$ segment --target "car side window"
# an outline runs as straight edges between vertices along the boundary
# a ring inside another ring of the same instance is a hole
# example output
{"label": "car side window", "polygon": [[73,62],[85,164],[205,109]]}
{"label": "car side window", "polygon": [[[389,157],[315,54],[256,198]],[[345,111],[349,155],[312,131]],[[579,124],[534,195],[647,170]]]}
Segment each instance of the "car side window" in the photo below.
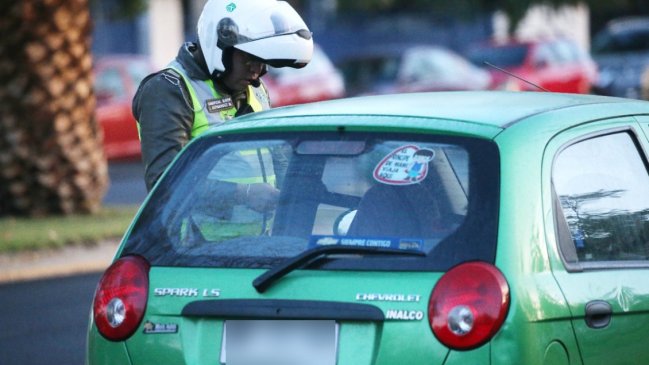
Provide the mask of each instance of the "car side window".
{"label": "car side window", "polygon": [[409,56],[404,59],[403,70],[400,78],[409,82],[417,81],[428,78],[431,73],[437,74],[436,67],[434,59],[430,57],[435,55],[430,52],[420,51],[410,52]]}
{"label": "car side window", "polygon": [[586,266],[590,263],[620,261],[624,262],[649,260],[649,176],[646,163],[633,135],[627,132],[619,132],[587,139],[571,145],[561,151],[555,160],[552,174],[553,182],[561,211],[567,224],[574,250],[571,254],[564,253],[564,257],[576,255],[577,262]]}
{"label": "car side window", "polygon": [[535,66],[540,68],[549,66],[557,63],[557,58],[553,50],[549,44],[541,44],[537,49],[534,55],[533,60]]}
{"label": "car side window", "polygon": [[152,72],[151,68],[147,62],[141,61],[143,62],[133,62],[127,65],[126,70],[130,78],[132,83],[132,87],[136,89],[143,80]]}
{"label": "car side window", "polygon": [[578,62],[581,58],[578,50],[576,46],[566,41],[558,41],[553,44],[556,56],[559,63],[563,63]]}
{"label": "car side window", "polygon": [[104,98],[120,98],[126,96],[126,91],[124,87],[120,71],[116,68],[106,68],[97,75],[95,82],[95,90],[99,97]]}

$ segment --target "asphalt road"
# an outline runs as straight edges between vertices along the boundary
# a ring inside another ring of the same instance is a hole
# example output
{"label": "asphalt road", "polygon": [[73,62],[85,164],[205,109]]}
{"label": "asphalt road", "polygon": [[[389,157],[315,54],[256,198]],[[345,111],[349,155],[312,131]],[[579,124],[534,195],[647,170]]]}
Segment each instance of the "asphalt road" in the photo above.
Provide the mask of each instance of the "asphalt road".
{"label": "asphalt road", "polygon": [[142,162],[138,160],[128,161],[109,162],[108,168],[110,183],[108,190],[103,200],[104,205],[114,205],[137,204],[141,203],[147,195],[146,187],[144,183],[144,170]]}
{"label": "asphalt road", "polygon": [[[95,273],[68,277],[39,280],[0,285],[0,365],[30,365],[53,364],[84,365],[86,336],[93,294],[101,274]],[[139,204],[143,201],[147,193],[143,179],[144,171],[142,163],[137,161],[128,161],[110,162],[108,167],[109,171],[110,185],[103,201],[105,205]]]}
{"label": "asphalt road", "polygon": [[86,336],[93,294],[100,277],[100,273],[68,277],[0,285],[0,365],[35,365],[50,364],[83,365],[85,356]]}

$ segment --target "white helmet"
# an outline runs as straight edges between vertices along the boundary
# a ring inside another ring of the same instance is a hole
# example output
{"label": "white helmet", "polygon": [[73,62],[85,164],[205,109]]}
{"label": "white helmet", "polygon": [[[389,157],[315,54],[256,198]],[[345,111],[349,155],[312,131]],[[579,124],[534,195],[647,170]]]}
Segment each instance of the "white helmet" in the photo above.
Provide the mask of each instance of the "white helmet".
{"label": "white helmet", "polygon": [[264,62],[274,67],[287,67],[300,68],[305,66],[311,59],[313,51],[313,42],[311,33],[305,23],[296,11],[286,1],[268,0],[208,0],[204,7],[199,19],[197,27],[199,41],[210,73],[226,71],[222,52],[231,46],[259,58]]}

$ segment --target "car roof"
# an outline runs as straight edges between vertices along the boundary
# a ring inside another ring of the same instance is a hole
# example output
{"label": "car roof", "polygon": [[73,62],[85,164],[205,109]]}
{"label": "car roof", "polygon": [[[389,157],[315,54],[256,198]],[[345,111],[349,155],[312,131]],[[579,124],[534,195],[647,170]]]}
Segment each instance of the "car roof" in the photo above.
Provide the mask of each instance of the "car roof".
{"label": "car roof", "polygon": [[432,50],[436,50],[452,52],[450,49],[440,45],[423,43],[388,43],[386,44],[373,44],[358,48],[341,58],[339,63],[362,60],[367,58],[404,56],[402,55],[408,51],[425,49]]}
{"label": "car roof", "polygon": [[609,21],[606,28],[610,31],[614,33],[620,32],[624,32],[630,30],[641,30],[646,29],[649,25],[649,16],[629,16],[627,17],[616,18]]}
{"label": "car roof", "polygon": [[[435,92],[355,97],[277,108],[262,112],[247,115],[220,126],[215,130],[222,131],[256,128],[287,129],[298,127],[307,127],[311,130],[316,126],[340,127],[341,121],[340,116],[379,116],[400,117],[388,121],[374,122],[377,127],[443,129],[462,130],[478,128],[484,130],[483,135],[495,135],[504,129],[543,114],[591,106],[591,109],[596,109],[594,118],[602,118],[618,114],[649,113],[649,103],[637,100],[581,94],[566,94],[545,92],[469,91],[455,91],[451,92]],[[373,123],[366,118],[351,118],[346,120],[344,127],[367,126]]]}
{"label": "car roof", "polygon": [[145,63],[149,64],[152,62],[148,56],[139,54],[128,54],[108,54],[96,56],[94,60],[95,67],[102,66],[110,66],[127,64],[135,62],[140,63]]}
{"label": "car roof", "polygon": [[561,43],[567,43],[576,44],[575,40],[571,38],[562,36],[551,36],[553,37],[548,37],[533,39],[517,39],[495,40],[489,40],[473,44],[469,47],[486,48],[492,48],[523,47],[530,47],[538,45]]}
{"label": "car roof", "polygon": [[509,40],[490,40],[482,42],[477,43],[472,45],[473,46],[485,48],[502,48],[506,47],[527,46],[543,43],[549,42],[545,40],[533,40],[535,41],[527,40],[511,39]]}

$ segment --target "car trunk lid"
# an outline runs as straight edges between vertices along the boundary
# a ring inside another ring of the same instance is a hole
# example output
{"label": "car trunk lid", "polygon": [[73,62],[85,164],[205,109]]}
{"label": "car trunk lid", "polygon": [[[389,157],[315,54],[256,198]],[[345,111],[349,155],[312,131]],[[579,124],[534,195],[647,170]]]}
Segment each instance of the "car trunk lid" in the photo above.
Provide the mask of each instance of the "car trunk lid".
{"label": "car trunk lid", "polygon": [[[177,356],[179,363],[212,364],[223,362],[224,338],[229,338],[227,334],[228,322],[232,327],[242,319],[258,325],[264,325],[265,321],[296,321],[312,327],[313,323],[321,323],[327,332],[335,334],[335,342],[329,351],[334,351],[339,364],[350,363],[356,364],[395,363],[424,356],[433,364],[442,363],[449,350],[436,340],[430,329],[427,312],[429,294],[441,273],[372,272],[297,270],[282,278],[264,293],[258,293],[252,285],[253,280],[265,271],[256,269],[197,269],[151,268],[150,298],[142,330],[129,341],[129,350],[134,359],[149,356],[146,344],[155,343],[169,359]],[[420,334],[415,338],[402,333]],[[146,325],[155,329],[147,333]],[[380,346],[388,341],[391,346]]]}

